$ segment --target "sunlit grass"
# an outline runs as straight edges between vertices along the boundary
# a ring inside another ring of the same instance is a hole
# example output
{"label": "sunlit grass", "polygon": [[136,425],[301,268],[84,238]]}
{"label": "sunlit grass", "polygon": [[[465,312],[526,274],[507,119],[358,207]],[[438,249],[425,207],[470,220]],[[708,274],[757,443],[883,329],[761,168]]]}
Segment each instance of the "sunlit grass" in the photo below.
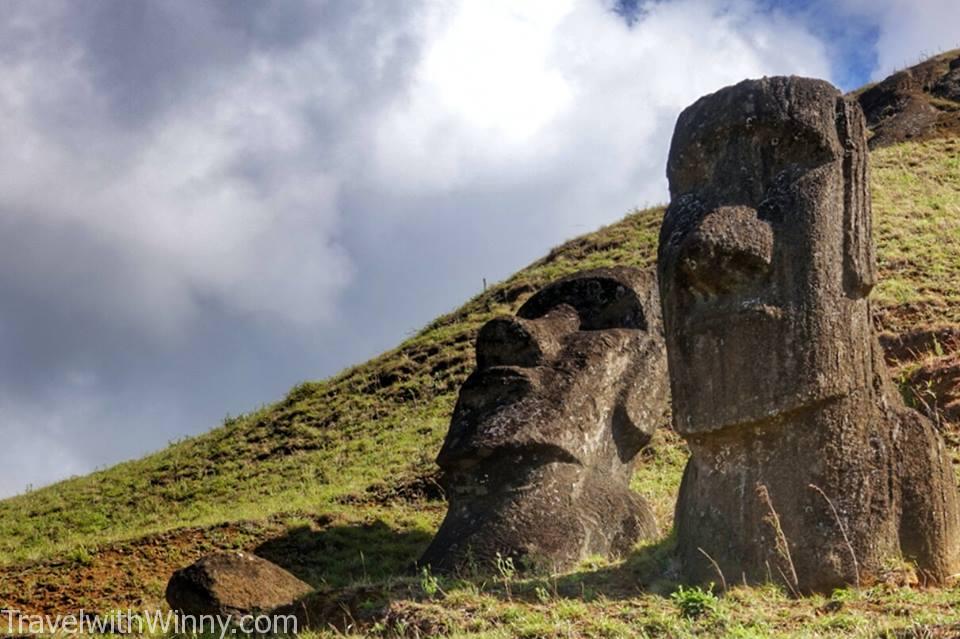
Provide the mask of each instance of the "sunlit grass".
{"label": "sunlit grass", "polygon": [[[960,141],[949,139],[904,144],[878,150],[871,155],[875,230],[881,279],[874,293],[875,302],[882,307],[906,306],[914,310],[907,315],[912,323],[960,323]],[[894,331],[909,328],[893,321],[887,326]]]}

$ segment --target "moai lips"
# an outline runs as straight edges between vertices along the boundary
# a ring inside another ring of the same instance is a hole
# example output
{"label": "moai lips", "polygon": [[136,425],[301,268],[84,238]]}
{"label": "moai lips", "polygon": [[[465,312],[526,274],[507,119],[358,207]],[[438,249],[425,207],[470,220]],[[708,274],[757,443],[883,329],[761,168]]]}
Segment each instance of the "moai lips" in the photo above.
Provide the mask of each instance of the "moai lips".
{"label": "moai lips", "polygon": [[637,453],[647,444],[656,426],[663,422],[669,405],[665,353],[654,274],[625,267],[582,272],[552,284],[532,296],[513,317],[493,319],[480,330],[477,340],[477,369],[463,385],[447,437],[436,461],[445,473],[449,509],[443,524],[420,562],[437,570],[493,569],[497,555],[516,558],[524,565],[553,569],[567,568],[592,555],[615,557],[627,552],[638,540],[656,536],[656,525],[648,505],[628,488]]}
{"label": "moai lips", "polygon": [[864,118],[858,106],[826,82],[793,77],[746,81],[703,98],[680,114],[667,163],[672,200],[661,228],[658,269],[670,371],[674,425],[692,449],[676,510],[679,552],[687,575],[694,580],[717,580],[716,568],[704,556],[709,554],[729,581],[784,580],[795,591],[824,590],[872,578],[889,559],[907,557],[928,580],[944,580],[956,570],[959,538],[956,484],[939,435],[929,422],[904,406],[889,381],[872,328],[868,295],[875,281]]}

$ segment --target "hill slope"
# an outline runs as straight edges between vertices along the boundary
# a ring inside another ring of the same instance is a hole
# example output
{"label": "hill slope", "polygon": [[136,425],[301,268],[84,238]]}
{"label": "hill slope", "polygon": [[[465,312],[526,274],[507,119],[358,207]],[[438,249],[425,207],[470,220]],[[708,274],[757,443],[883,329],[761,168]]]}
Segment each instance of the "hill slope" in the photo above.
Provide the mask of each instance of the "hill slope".
{"label": "hill slope", "polygon": [[[467,622],[463,610],[480,608],[478,629],[511,634],[528,625],[533,636],[549,635],[565,622],[584,634],[603,633],[602,624],[661,624],[668,634],[705,629],[677,615],[671,600],[637,590],[651,562],[664,562],[663,544],[643,550],[622,565],[591,567],[551,585],[546,606],[537,582],[485,587],[451,585],[441,607],[414,582],[399,579],[425,545],[446,507],[434,479],[433,459],[445,432],[458,388],[471,369],[476,329],[493,316],[514,311],[531,292],[548,281],[577,270],[613,264],[652,265],[662,209],[634,213],[618,223],[569,242],[435,322],[396,349],[326,381],[302,384],[279,402],[145,458],[0,502],[0,606],[28,611],[100,610],[162,605],[162,588],[171,571],[216,548],[246,548],[285,566],[317,587],[355,588],[357,583],[376,585],[377,598],[393,601],[390,613],[449,626]],[[950,137],[878,148],[872,156],[875,229],[882,279],[874,294],[877,325],[884,331],[884,346],[908,400],[941,418],[955,457],[960,451],[960,143]],[[720,618],[726,630],[759,624],[760,635],[793,631],[801,622],[901,627],[896,610],[932,616],[928,623],[960,622],[960,615],[952,610],[960,595],[949,590],[919,593],[890,586],[890,592],[848,594],[833,614],[818,615],[818,598],[792,605],[773,592],[746,588],[721,602],[711,624]],[[634,487],[652,502],[663,529],[669,530],[674,499],[686,453],[682,444],[668,429],[661,429],[635,477]]]}
{"label": "hill slope", "polygon": [[870,148],[876,148],[906,141],[955,136],[960,132],[960,50],[954,50],[933,57],[915,66],[899,71],[879,83],[865,87],[857,93],[873,135],[870,140]]}

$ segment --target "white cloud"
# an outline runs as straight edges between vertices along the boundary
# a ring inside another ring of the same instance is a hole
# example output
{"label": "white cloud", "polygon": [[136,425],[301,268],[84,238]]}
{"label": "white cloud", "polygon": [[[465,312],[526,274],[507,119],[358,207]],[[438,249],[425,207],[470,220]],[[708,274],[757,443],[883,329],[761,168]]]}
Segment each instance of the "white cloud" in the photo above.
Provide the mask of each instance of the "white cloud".
{"label": "white cloud", "polygon": [[[100,309],[105,322],[125,317],[148,332],[177,333],[198,312],[197,303],[211,299],[233,312],[260,314],[305,325],[330,319],[337,294],[350,278],[350,264],[335,238],[339,215],[336,204],[340,177],[312,164],[311,133],[306,111],[311,103],[332,98],[316,83],[324,80],[302,63],[313,52],[303,49],[272,57],[252,55],[241,64],[223,70],[200,90],[181,97],[174,109],[132,131],[117,120],[93,82],[94,72],[80,42],[46,42],[43,33],[32,33],[32,57],[0,61],[0,114],[6,123],[0,133],[0,218],[55,230],[71,227],[114,252],[118,272],[105,263],[100,281],[85,280],[54,251],[32,255],[33,265],[47,279],[83,286],[87,301],[76,301]],[[245,163],[255,164],[256,178],[244,174]],[[290,67],[299,63],[301,75],[290,78]],[[76,121],[63,123],[64,110]],[[27,26],[42,30],[44,23]]]}
{"label": "white cloud", "polygon": [[[787,71],[821,74],[827,69],[817,42],[800,28],[754,13],[747,2],[688,0],[657,4],[632,31],[600,1],[544,0],[522,4],[506,1],[430,5],[418,24],[425,52],[407,87],[400,87],[359,127],[317,132],[310,111],[319,106],[328,112],[327,126],[350,122],[366,81],[337,67],[328,42],[315,39],[289,50],[258,50],[197,84],[157,117],[132,130],[114,119],[83,41],[53,42],[43,39],[56,15],[35,22],[18,15],[31,42],[31,55],[0,62],[0,113],[8,124],[0,135],[0,215],[36,224],[74,225],[119,254],[124,273],[106,273],[101,286],[84,281],[90,305],[164,331],[176,331],[197,312],[198,300],[211,300],[238,313],[269,314],[306,325],[330,319],[339,292],[350,280],[351,264],[336,240],[344,212],[337,208],[340,188],[370,162],[378,171],[372,186],[418,193],[475,186],[486,181],[495,188],[546,174],[576,175],[583,189],[618,189],[633,194],[623,204],[662,193],[661,164],[671,115],[696,96],[743,77]],[[54,255],[36,256],[35,267],[60,280],[74,277]],[[636,176],[638,165],[650,170],[650,175]],[[244,172],[249,163],[258,174],[252,178]]]}
{"label": "white cloud", "polygon": [[877,63],[872,75],[874,80],[880,80],[897,70],[917,64],[926,58],[944,51],[960,47],[960,32],[957,27],[960,22],[960,3],[956,0],[842,0],[839,4],[860,20],[874,24],[878,30],[876,46]]}
{"label": "white cloud", "polygon": [[[830,68],[822,44],[802,26],[757,10],[753,3],[716,0],[682,0],[653,4],[633,29],[600,1],[560,2],[463,2],[442,7],[442,16],[428,21],[436,31],[426,37],[425,59],[415,73],[409,99],[377,123],[376,174],[384,188],[407,193],[448,192],[486,182],[499,188],[553,173],[557,188],[616,189],[621,193],[619,213],[634,204],[664,196],[662,169],[674,115],[699,96],[746,77],[785,73],[827,76]],[[547,218],[556,214],[547,209],[523,214]],[[565,181],[572,173],[578,179],[575,186]]]}

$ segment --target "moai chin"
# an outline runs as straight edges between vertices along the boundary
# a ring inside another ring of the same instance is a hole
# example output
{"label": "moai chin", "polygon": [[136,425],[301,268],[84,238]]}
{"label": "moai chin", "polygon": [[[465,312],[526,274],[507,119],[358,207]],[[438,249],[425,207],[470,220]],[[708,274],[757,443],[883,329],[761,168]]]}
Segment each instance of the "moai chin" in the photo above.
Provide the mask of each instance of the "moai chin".
{"label": "moai chin", "polygon": [[888,379],[880,348],[872,332],[869,293],[875,281],[865,123],[858,105],[824,81],[792,77],[745,81],[701,99],[681,113],[675,130],[667,167],[671,199],[660,233],[658,270],[670,372],[674,425],[691,449],[676,508],[679,554],[689,580],[719,582],[718,567],[728,582],[784,581],[795,592],[821,591],[874,578],[887,560],[901,557],[913,562],[922,578],[940,582],[956,572],[958,555],[958,511],[955,479],[940,435],[928,420],[904,406]]}
{"label": "moai chin", "polygon": [[476,342],[477,368],[462,387],[448,433],[437,460],[444,473],[449,507],[444,522],[420,562],[440,571],[494,571],[497,556],[513,558],[518,566],[547,570],[567,569],[590,556],[616,557],[625,554],[638,540],[655,537],[657,530],[650,507],[628,488],[638,452],[647,444],[656,426],[664,422],[669,408],[668,383],[658,292],[654,272],[625,268],[586,271],[548,285],[530,298],[514,316],[494,319],[481,328]]}

